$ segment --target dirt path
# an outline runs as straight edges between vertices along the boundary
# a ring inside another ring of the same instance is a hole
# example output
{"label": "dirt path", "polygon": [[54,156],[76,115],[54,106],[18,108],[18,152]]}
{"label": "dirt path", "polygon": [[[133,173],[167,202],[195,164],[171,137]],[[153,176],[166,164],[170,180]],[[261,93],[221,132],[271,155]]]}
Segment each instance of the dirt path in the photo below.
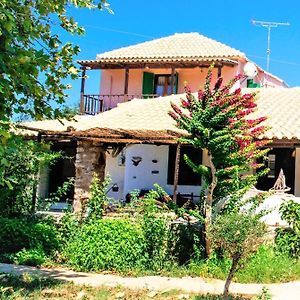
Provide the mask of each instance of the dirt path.
{"label": "dirt path", "polygon": [[[131,277],[123,277],[116,275],[75,272],[70,270],[58,268],[56,269],[37,268],[25,266],[18,266],[10,264],[0,264],[0,273],[9,273],[17,275],[20,275],[24,273],[29,273],[34,275],[45,276],[55,279],[74,282],[75,284],[82,285],[89,285],[94,287],[101,286],[116,286],[120,285],[132,289],[146,289],[156,291],[174,290],[174,289],[186,292],[191,292],[205,294],[221,294],[223,289],[224,282],[220,280],[187,277],[179,278],[173,278],[157,276]],[[231,285],[230,292],[234,294],[239,294],[253,296],[259,294],[264,286],[269,290],[273,300],[300,300],[300,281],[278,284],[244,284],[234,283]]]}

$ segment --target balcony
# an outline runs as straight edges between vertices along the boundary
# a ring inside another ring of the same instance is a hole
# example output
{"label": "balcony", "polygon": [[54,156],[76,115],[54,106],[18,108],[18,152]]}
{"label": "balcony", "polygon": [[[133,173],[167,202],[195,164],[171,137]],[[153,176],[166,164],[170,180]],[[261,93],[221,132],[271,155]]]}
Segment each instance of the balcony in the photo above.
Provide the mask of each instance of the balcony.
{"label": "balcony", "polygon": [[148,98],[152,99],[158,97],[158,95],[154,94],[139,94],[131,95],[127,94],[107,95],[87,94],[89,95],[82,95],[81,98],[80,110],[82,114],[94,115],[111,109],[117,106],[118,103],[123,103],[131,100],[135,98],[142,99],[148,99]]}

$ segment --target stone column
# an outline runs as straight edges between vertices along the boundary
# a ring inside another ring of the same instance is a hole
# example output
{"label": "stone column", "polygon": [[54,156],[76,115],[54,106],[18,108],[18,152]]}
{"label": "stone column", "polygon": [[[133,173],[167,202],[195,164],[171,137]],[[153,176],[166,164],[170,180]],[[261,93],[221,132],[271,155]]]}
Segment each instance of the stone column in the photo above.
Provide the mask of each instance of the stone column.
{"label": "stone column", "polygon": [[73,204],[73,208],[75,213],[81,212],[83,202],[86,202],[89,196],[89,189],[94,172],[97,174],[100,180],[103,180],[105,176],[106,154],[105,147],[101,144],[96,142],[88,141],[78,141],[76,157],[75,166],[76,171],[75,180],[74,200]]}

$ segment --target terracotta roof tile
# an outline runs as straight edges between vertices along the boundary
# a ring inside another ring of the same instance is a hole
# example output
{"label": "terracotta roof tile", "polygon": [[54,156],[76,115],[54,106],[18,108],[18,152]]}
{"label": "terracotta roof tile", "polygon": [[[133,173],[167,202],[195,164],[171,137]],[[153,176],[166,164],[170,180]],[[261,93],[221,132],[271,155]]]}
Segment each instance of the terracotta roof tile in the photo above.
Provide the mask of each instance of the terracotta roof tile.
{"label": "terracotta roof tile", "polygon": [[[73,134],[84,135],[90,133],[105,135],[105,131],[110,132],[111,130],[132,132],[137,136],[147,136],[147,132],[152,134],[157,133],[169,132],[171,137],[174,134],[184,134],[185,132],[177,128],[172,118],[167,115],[170,110],[170,101],[179,103],[179,99],[186,96],[185,95],[174,95],[152,99],[135,99],[129,102],[117,105],[118,107],[106,112],[93,116],[81,116],[77,117],[78,122],[67,122],[64,126],[56,120],[24,123],[25,126],[51,132],[57,132],[66,131],[68,126],[72,126],[76,130]],[[244,93],[258,91],[257,98],[258,109],[253,115],[253,117],[264,116],[268,118],[264,124],[270,127],[265,136],[270,139],[296,139],[300,140],[300,88],[262,88],[260,89],[243,89]]]}
{"label": "terracotta roof tile", "polygon": [[245,57],[245,54],[231,47],[195,32],[196,33],[182,33],[145,42],[131,46],[125,47],[100,54],[97,55],[97,60],[105,62],[124,62],[143,61],[145,62],[161,60],[170,62],[171,61],[181,61],[210,59],[219,59],[230,58]]}

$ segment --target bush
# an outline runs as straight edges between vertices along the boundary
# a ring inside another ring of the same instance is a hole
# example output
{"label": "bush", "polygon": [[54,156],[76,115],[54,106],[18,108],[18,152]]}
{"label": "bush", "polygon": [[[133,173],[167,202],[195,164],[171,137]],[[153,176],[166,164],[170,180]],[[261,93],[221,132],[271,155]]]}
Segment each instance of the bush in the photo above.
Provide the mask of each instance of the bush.
{"label": "bush", "polygon": [[40,219],[12,218],[8,218],[0,217],[0,254],[9,253],[15,253],[20,251],[23,249],[40,249],[47,254],[51,254],[55,250],[59,248],[60,243],[58,237],[58,233],[55,225],[53,220],[49,219]]}
{"label": "bush", "polygon": [[58,153],[51,153],[49,145],[42,143],[37,143],[33,141],[26,141],[22,138],[17,136],[11,135],[6,144],[5,151],[0,152],[0,167],[3,178],[0,179],[4,180],[5,184],[0,184],[0,216],[17,216],[34,213],[36,204],[33,200],[37,188],[39,167],[44,164],[52,163],[61,155]]}
{"label": "bush", "polygon": [[28,250],[24,249],[11,256],[11,259],[15,264],[33,266],[38,266],[42,265],[45,261],[46,260],[46,256],[43,250],[39,249],[30,249]]}
{"label": "bush", "polygon": [[300,255],[300,203],[295,202],[291,200],[286,203],[283,203],[280,207],[280,211],[282,219],[288,223],[289,227],[287,228],[281,228],[277,229],[275,241],[277,246],[278,250],[282,252],[290,255],[299,259]]}
{"label": "bush", "polygon": [[249,214],[234,213],[230,214],[225,214],[218,217],[209,229],[208,235],[212,243],[213,249],[223,251],[232,261],[230,269],[225,283],[223,296],[224,300],[228,299],[229,291],[229,287],[237,269],[241,267],[241,262],[244,262],[252,254],[256,252],[263,241],[266,231],[265,225],[259,221],[259,217]]}
{"label": "bush", "polygon": [[68,264],[78,270],[92,271],[111,270],[122,271],[131,270],[142,267],[147,259],[146,254],[146,244],[141,227],[137,224],[129,220],[121,219],[102,219],[84,224],[74,233],[65,247],[64,254],[68,260]]}

